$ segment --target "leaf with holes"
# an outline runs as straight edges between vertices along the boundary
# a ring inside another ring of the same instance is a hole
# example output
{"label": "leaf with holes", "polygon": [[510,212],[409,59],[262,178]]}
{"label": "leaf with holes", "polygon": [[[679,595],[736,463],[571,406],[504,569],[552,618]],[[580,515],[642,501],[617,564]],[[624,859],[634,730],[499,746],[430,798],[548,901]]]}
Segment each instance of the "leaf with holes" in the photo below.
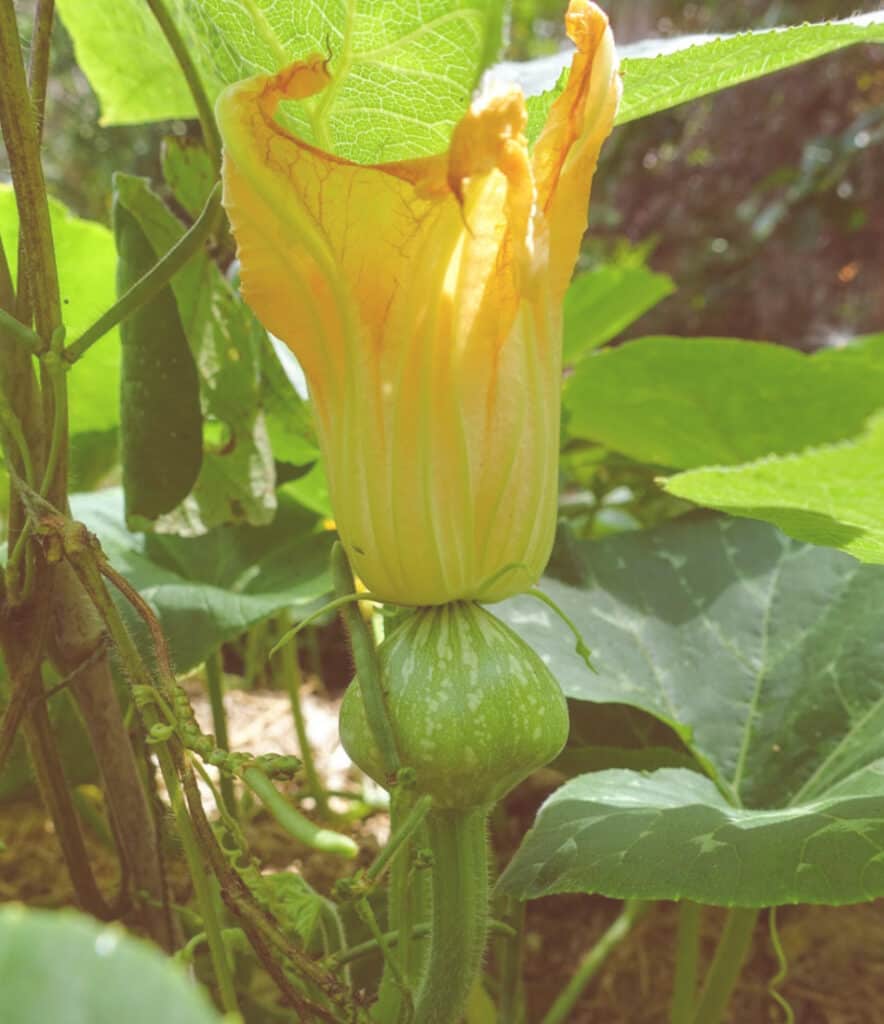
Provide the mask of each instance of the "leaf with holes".
{"label": "leaf with holes", "polygon": [[[609,790],[595,799],[592,779],[605,786],[602,776],[584,776],[580,791],[593,806],[600,801],[622,857],[620,875],[613,870],[614,846],[609,844],[609,884],[598,888],[589,869],[582,877],[585,890],[652,898],[650,881],[637,884],[630,845],[658,819],[669,840],[671,872],[693,851],[699,822],[719,820],[714,837],[726,845],[708,877],[697,867],[696,888],[673,887],[666,898],[687,894],[703,903],[739,903],[750,873],[759,904],[787,899],[783,872],[760,871],[769,877],[770,889],[762,890],[753,865],[745,870],[744,851],[731,827],[742,812],[763,812],[782,825],[766,833],[774,855],[796,870],[793,898],[846,903],[884,882],[872,861],[884,839],[884,829],[862,842],[872,865],[839,889],[800,869],[805,841],[820,828],[819,813],[848,816],[845,825],[832,824],[827,842],[836,840],[839,827],[848,834],[870,814],[865,803],[853,812],[851,800],[884,800],[884,778],[869,766],[884,756],[884,643],[878,623],[884,599],[884,569],[862,565],[839,552],[798,544],[768,525],[721,518],[689,517],[654,530],[573,546],[572,586],[549,579],[543,587],[570,615],[591,647],[598,675],[591,674],[574,651],[573,637],[547,608],[523,596],[498,606],[497,612],[541,654],[572,700],[627,703],[651,713],[674,728],[712,782],[686,775],[687,806],[655,797],[654,776],[620,776],[617,783],[630,786],[622,798],[637,814],[619,833],[611,823],[628,813],[612,804]],[[544,891],[555,891],[564,855],[544,870]],[[573,809],[573,842],[578,844],[585,808],[582,796]],[[657,831],[648,849],[659,855]],[[761,819],[739,818],[744,828]]]}
{"label": "leaf with holes", "polygon": [[[503,0],[328,0],[280,4],[273,0],[174,0],[169,6],[192,54],[211,100],[226,85],[258,73],[268,73],[315,52],[328,54],[334,85],[314,100],[288,105],[281,119],[299,136],[339,155],[364,162],[391,161],[445,150],[453,127],[467,107],[482,70],[496,57],[502,37]],[[93,0],[59,0],[60,13],[73,40],[78,61],[100,97],[105,125],[194,115],[188,89],[165,41],[140,0],[115,0],[111,11],[100,10]],[[136,51],[140,60],[120,59]]]}

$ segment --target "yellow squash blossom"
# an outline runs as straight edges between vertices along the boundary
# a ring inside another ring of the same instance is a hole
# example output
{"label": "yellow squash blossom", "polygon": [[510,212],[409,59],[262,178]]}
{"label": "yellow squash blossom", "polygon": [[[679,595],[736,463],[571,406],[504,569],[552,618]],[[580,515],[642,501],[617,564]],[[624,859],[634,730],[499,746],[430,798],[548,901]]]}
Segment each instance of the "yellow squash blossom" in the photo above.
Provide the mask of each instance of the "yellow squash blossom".
{"label": "yellow squash blossom", "polygon": [[455,128],[447,154],[370,166],[344,160],[295,138],[273,119],[282,99],[304,99],[334,85],[323,56],[314,56],[270,76],[259,76],[229,87],[218,99],[217,116],[224,143],[224,201],[238,245],[244,295],[264,325],[290,347],[304,367],[312,398],[337,527],[355,571],[379,598],[407,605],[434,605],[462,599],[499,600],[533,585],[549,557],[556,521],[561,359],[561,308],[586,224],[589,191],[600,148],[612,127],[620,90],[612,37],[605,14],[589,0],[571,0],[565,24],[577,48],[566,87],[554,104],[531,154],[523,135],[527,116],[522,91],[512,86],[473,106]]}

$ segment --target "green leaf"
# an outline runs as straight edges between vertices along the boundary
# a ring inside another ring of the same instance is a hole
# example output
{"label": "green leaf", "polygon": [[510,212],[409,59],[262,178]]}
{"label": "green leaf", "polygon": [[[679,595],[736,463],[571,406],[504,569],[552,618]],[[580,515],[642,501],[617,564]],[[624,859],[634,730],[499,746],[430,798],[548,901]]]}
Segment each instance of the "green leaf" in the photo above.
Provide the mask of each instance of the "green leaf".
{"label": "green leaf", "polygon": [[[287,609],[295,619],[310,613],[331,588],[329,562],[334,533],[319,529],[316,518],[294,502],[283,499],[270,526],[220,526],[197,538],[152,534],[133,534],[124,527],[121,490],[108,490],[71,497],[72,513],[97,535],[113,566],[138,590],[158,614],[176,666],[181,673],[201,663],[223,643],[273,615]],[[129,623],[138,625],[130,614]]]}
{"label": "green leaf", "polygon": [[[76,217],[59,201],[49,198],[52,232],[58,266],[64,320],[68,341],[72,341],[115,302],[116,252],[112,233],[103,225]],[[71,434],[109,430],[119,424],[119,382],[120,348],[118,331],[114,329],[69,371],[69,398]],[[18,217],[13,189],[0,183],[0,236],[14,280],[16,274],[18,249]]]}
{"label": "green leaf", "polygon": [[[337,0],[282,4],[271,0],[174,0],[170,7],[189,46],[211,100],[226,85],[255,74],[276,71],[290,62],[318,52],[329,56],[334,85],[316,98],[299,104],[287,104],[283,119],[299,136],[339,155],[367,162],[395,160],[445,150],[452,128],[468,105],[482,69],[493,60],[500,45],[503,0],[414,0],[392,4],[387,0]],[[143,0],[115,0],[112,18],[99,11],[92,0],[60,0],[60,12],[74,40],[78,61],[98,93],[103,109],[103,123],[124,123],[193,115],[193,108],[179,71],[170,65],[168,47],[148,18]]]}
{"label": "green leaf", "polygon": [[616,123],[622,124],[677,105],[804,62],[848,46],[865,42],[884,42],[884,13],[870,13],[830,22],[764,30],[698,41],[690,37],[680,42],[667,39],[662,45],[666,51],[657,56],[637,56],[623,61],[624,95]]}
{"label": "green leaf", "polygon": [[[199,382],[196,367],[180,317],[172,287],[166,286],[122,322],[121,413],[121,451],[127,520],[150,521],[176,508],[189,494],[199,475],[203,453]],[[113,209],[114,230],[118,254],[117,290],[121,296],[149,270],[163,253],[155,250],[135,217],[116,194]]]}
{"label": "green leaf", "polygon": [[764,459],[741,466],[692,470],[667,479],[663,484],[671,494],[736,515],[773,522],[789,535],[814,544],[838,548],[865,562],[884,565],[884,415],[874,417],[867,432],[855,441],[812,449],[796,455]]}
{"label": "green leaf", "polygon": [[[266,523],[272,520],[275,504],[273,460],[261,400],[262,356],[265,332],[256,326],[253,316],[206,253],[200,252],[173,278],[172,286],[180,318],[199,374],[204,437],[202,466],[192,493],[177,509],[154,524],[156,530],[197,535],[224,522]],[[156,252],[166,252],[186,230],[143,179],[117,173],[114,184],[120,201],[136,219]],[[147,521],[132,520],[139,528],[152,525]]]}
{"label": "green leaf", "polygon": [[673,730],[654,717],[634,707],[622,704],[593,704],[583,701],[569,701],[570,730],[567,746],[550,766],[570,776],[613,768],[628,768],[638,770],[651,770],[663,767],[683,767],[696,768],[696,762]]}
{"label": "green leaf", "polygon": [[595,675],[575,652],[572,634],[547,607],[524,596],[498,605],[497,613],[541,654],[571,700],[630,704],[652,714],[673,728],[707,773],[739,804],[754,807],[786,806],[800,795],[816,794],[884,753],[884,642],[880,628],[880,608],[884,606],[884,569],[862,565],[840,552],[798,544],[767,524],[693,515],[658,528],[595,542],[572,542],[571,586],[548,578],[542,587],[572,618],[592,651]]}
{"label": "green leaf", "polygon": [[711,905],[762,907],[801,902],[837,905],[874,899],[884,894],[884,823],[880,811],[884,797],[884,760],[877,760],[823,796],[779,810],[756,811],[731,807],[707,778],[685,769],[662,769],[649,774],[618,770],[585,775],[566,783],[543,804],[534,827],[499,882],[501,891],[525,900],[563,892],[596,892],[616,898],[685,899]]}
{"label": "green leaf", "polygon": [[188,136],[183,137],[169,136],[163,139],[161,150],[161,161],[163,178],[176,200],[190,217],[196,219],[206,203],[217,179],[217,173],[205,148],[200,142]]}
{"label": "green leaf", "polygon": [[652,464],[682,468],[742,462],[772,453],[782,454],[857,435],[868,416],[884,405],[884,336],[874,336],[857,345],[807,356],[781,346],[722,338],[650,337],[600,352],[582,361],[566,384],[564,402],[569,415],[568,428],[572,435],[596,441],[636,459]]}
{"label": "green leaf", "polygon": [[265,874],[261,878],[262,893],[272,911],[283,927],[288,932],[304,946],[309,946],[314,937],[322,915],[323,899],[309,884],[303,877],[290,871]]}
{"label": "green leaf", "polygon": [[[769,29],[722,36],[697,35],[665,39],[652,39],[619,48],[624,88],[616,123],[623,124],[784,69],[858,43],[884,42],[884,14],[873,12],[835,21]],[[503,65],[510,77],[522,84],[528,96],[529,138],[535,142],[550,106],[563,89],[567,78],[563,71],[571,61],[568,55],[558,55],[524,63]]]}
{"label": "green leaf", "polygon": [[645,313],[675,291],[674,283],[667,275],[656,273],[643,266],[605,266],[579,275],[572,283],[566,294],[564,305],[564,331],[563,354],[565,363],[575,363],[592,350],[610,341]]}
{"label": "green leaf", "polygon": [[6,1024],[121,1024],[153,1024],[160,1020],[167,1024],[220,1024],[221,1017],[213,1010],[202,989],[187,978],[186,974],[153,946],[130,935],[117,925],[102,925],[75,911],[40,911],[17,905],[0,909],[0,1019]]}
{"label": "green leaf", "polygon": [[262,346],[262,391],[267,422],[273,453],[277,460],[297,466],[305,465],[316,461],[319,453],[310,406],[298,393],[283,367],[280,357],[262,328],[264,335]]}
{"label": "green leaf", "polygon": [[313,467],[306,474],[285,484],[281,489],[281,493],[285,493],[293,498],[303,506],[323,518],[332,519],[334,515],[329,494],[327,478],[321,461],[317,461]]}
{"label": "green leaf", "polygon": [[100,99],[102,125],[136,124],[147,121],[195,117],[196,113],[188,87],[175,58],[147,4],[138,0],[116,0],[111,4],[101,5],[88,0],[57,0],[58,11],[72,39],[77,62]]}
{"label": "green leaf", "polygon": [[884,654],[879,621],[884,598],[884,569],[862,565],[839,552],[797,544],[766,524],[693,515],[658,529],[572,546],[571,586],[549,579],[543,587],[574,620],[591,649],[598,674],[591,674],[574,651],[574,639],[548,608],[522,597],[499,606],[498,613],[543,656],[572,701],[629,703],[673,727],[709,778],[683,771],[609,772],[581,777],[554,796],[520,852],[502,884],[522,897],[575,889],[620,897],[689,899],[721,905],[764,905],[794,901],[849,902],[884,894],[884,819],[872,809],[884,799]]}

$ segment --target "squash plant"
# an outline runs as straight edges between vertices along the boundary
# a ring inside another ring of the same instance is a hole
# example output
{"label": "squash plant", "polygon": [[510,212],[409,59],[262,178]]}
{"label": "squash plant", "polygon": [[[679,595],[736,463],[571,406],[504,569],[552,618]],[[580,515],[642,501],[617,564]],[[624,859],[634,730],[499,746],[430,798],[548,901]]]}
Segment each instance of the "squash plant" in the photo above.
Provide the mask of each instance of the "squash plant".
{"label": "squash plant", "polygon": [[[873,637],[884,549],[879,480],[884,343],[880,335],[813,357],[732,339],[650,338],[601,349],[674,287],[645,267],[597,268],[572,280],[598,156],[613,127],[858,42],[884,42],[884,15],[620,50],[599,6],[574,0],[562,12],[573,46],[566,55],[494,67],[506,14],[502,0],[340,4],[173,0],[57,1],[109,124],[198,119],[200,144],[164,143],[161,183],[118,172],[113,181],[113,231],[77,219],[47,195],[40,155],[54,3],[37,0],[26,63],[12,0],[0,0],[0,119],[13,185],[0,191],[0,437],[10,489],[0,636],[9,694],[0,727],[0,779],[33,777],[54,826],[79,908],[106,922],[132,906],[141,931],[177,960],[196,965],[227,1018],[442,1023],[490,1020],[482,968],[491,932],[502,951],[492,989],[501,1020],[523,1021],[518,902],[556,892],[599,893],[626,901],[621,916],[544,1018],[565,1021],[593,971],[654,899],[680,900],[681,923],[671,1020],[707,1024],[722,1019],[761,910],[792,902],[852,903],[884,895],[881,660]],[[301,843],[348,861],[359,849],[330,808],[307,742],[295,638],[340,611],[357,671],[341,706],[340,739],[355,764],[389,793],[390,841],[325,896],[294,875],[261,873],[240,821],[246,791]],[[118,1020],[131,981],[182,1021],[210,1020],[211,1009],[147,951],[91,924],[12,910],[0,915],[0,979],[33,970],[35,943],[63,960],[78,933],[95,942],[66,1004],[72,1020]],[[730,514],[690,517],[610,539],[589,540],[559,506],[560,466],[597,443],[654,470],[667,494]],[[219,648],[251,630],[247,672],[274,646],[290,693],[302,758],[236,753],[227,741]],[[487,819],[510,789],[553,759],[571,778],[548,799],[500,878],[491,878]],[[90,862],[66,739],[75,731],[92,756],[124,882],[117,898],[104,891]],[[102,430],[119,437],[121,489],[70,494],[71,454]],[[702,984],[695,977],[700,906],[730,908],[717,953]],[[602,734],[619,706],[655,722],[655,742],[622,746]],[[216,735],[201,731],[179,675],[205,662]],[[59,1004],[63,976],[0,1007],[29,1023]],[[194,906],[176,906],[168,888],[170,855],[189,875]],[[278,786],[296,777],[317,808],[311,819]],[[275,993],[258,1001],[244,979],[258,968]],[[298,358],[310,400],[292,387],[288,349]],[[377,953],[383,967],[366,981],[352,968]],[[208,814],[198,779],[214,789],[218,815]]]}

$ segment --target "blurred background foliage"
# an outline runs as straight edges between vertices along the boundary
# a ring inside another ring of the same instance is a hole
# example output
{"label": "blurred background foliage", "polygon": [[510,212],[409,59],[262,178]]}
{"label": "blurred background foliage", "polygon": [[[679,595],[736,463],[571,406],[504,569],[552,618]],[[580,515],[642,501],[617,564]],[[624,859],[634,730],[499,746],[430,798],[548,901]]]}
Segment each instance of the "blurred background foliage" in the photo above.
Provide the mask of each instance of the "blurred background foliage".
{"label": "blurred background foliage", "polygon": [[[776,341],[809,351],[879,328],[884,318],[884,296],[878,268],[884,263],[884,197],[875,183],[884,145],[884,47],[851,48],[787,71],[618,128],[605,150],[596,186],[583,266],[635,258],[634,246],[640,243],[653,268],[671,274],[679,289],[629,330],[631,334],[725,335]],[[183,121],[135,127],[100,127],[98,102],[75,62],[72,46],[60,19],[56,19],[46,138],[46,169],[51,191],[80,216],[109,222],[111,173],[118,169],[159,179],[160,138],[169,133],[182,136],[196,128]],[[674,0],[608,0],[607,6],[620,45],[651,37],[730,32],[841,17],[881,8],[878,0],[749,0],[738,5],[721,0],[685,3]],[[507,58],[528,59],[554,52],[564,45],[562,13],[566,0],[513,0]],[[32,0],[18,5],[26,35]],[[6,176],[0,150],[0,178]]]}
{"label": "blurred background foliage", "polygon": [[[651,267],[671,274],[679,290],[630,328],[630,334],[724,335],[775,341],[810,351],[879,328],[884,319],[884,291],[880,286],[880,268],[884,259],[884,199],[879,188],[884,139],[884,50],[871,46],[850,49],[617,129],[603,153],[601,173],[597,175],[585,264],[616,257],[623,240],[649,244]],[[880,9],[881,3],[837,0],[760,0],[681,3],[670,0],[612,0],[607,5],[619,45],[654,36],[731,32],[842,17]],[[561,36],[559,0],[515,0],[511,48],[514,59],[536,56],[559,47]]]}

